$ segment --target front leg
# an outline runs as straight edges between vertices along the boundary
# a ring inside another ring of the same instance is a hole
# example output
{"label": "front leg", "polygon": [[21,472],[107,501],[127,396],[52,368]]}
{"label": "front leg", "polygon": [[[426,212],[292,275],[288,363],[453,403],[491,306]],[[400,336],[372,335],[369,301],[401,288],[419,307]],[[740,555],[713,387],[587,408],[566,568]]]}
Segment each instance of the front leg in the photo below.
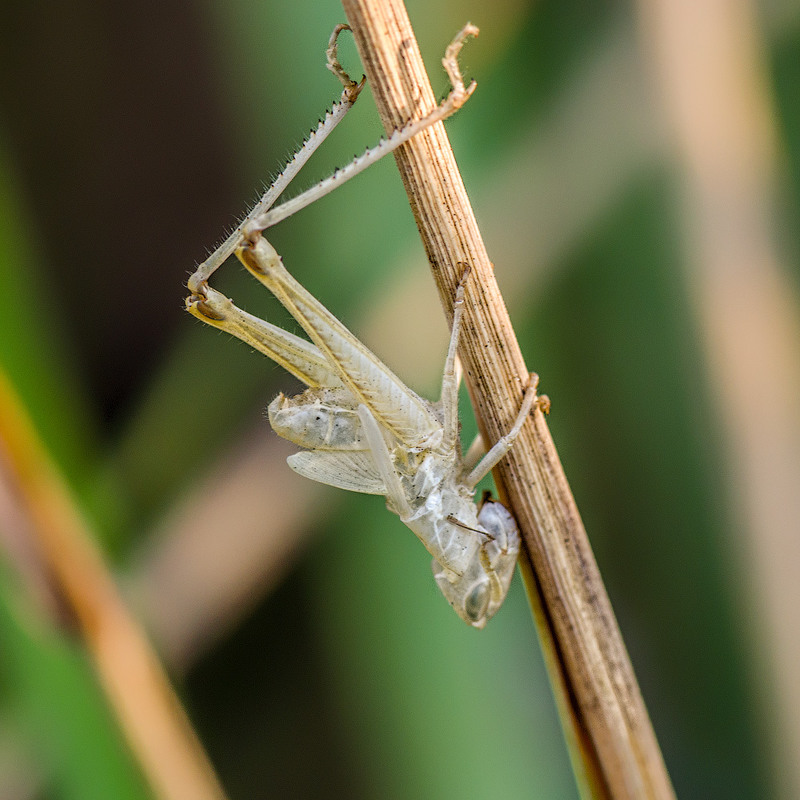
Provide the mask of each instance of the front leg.
{"label": "front leg", "polygon": [[[490,472],[509,451],[522,428],[537,398],[536,391],[539,379],[537,373],[531,373],[528,387],[525,393],[521,407],[514,424],[508,434],[502,437],[481,460],[469,474],[465,481],[466,485],[472,489]],[[545,397],[541,397],[542,407],[549,406],[549,402]]]}
{"label": "front leg", "polygon": [[465,300],[465,288],[471,269],[470,265],[465,265],[456,292],[451,333],[443,374],[440,399],[440,406],[442,411],[444,434],[443,450],[448,453],[455,449],[459,434],[458,409],[458,393],[462,375],[459,361],[457,355],[457,349],[463,320]]}

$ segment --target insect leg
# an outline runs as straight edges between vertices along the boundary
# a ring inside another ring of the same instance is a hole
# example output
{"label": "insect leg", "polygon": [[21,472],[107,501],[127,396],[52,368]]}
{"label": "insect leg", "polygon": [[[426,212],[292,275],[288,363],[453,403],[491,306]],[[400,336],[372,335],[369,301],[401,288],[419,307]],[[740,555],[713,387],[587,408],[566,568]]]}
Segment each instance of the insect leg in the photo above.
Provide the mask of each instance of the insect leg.
{"label": "insect leg", "polygon": [[526,390],[520,410],[510,431],[498,441],[472,470],[464,481],[468,487],[474,488],[482,478],[486,476],[509,451],[527,418],[537,398],[536,390],[538,383],[538,375],[531,373],[528,387]]}
{"label": "insect leg", "polygon": [[374,416],[366,405],[360,404],[358,408],[358,414],[367,439],[376,468],[386,487],[386,496],[393,509],[403,521],[411,516],[412,511],[394,466],[382,432]]}
{"label": "insect leg", "polygon": [[246,235],[265,230],[319,199],[366,169],[433,124],[442,121],[457,111],[469,98],[476,87],[475,81],[466,86],[456,59],[467,37],[478,35],[478,28],[468,23],[447,47],[443,63],[451,82],[452,90],[442,103],[420,119],[410,122],[402,128],[393,132],[388,138],[381,141],[335,173],[299,195],[271,210],[267,207],[260,216],[251,215]]}
{"label": "insect leg", "polygon": [[342,30],[349,30],[349,26],[340,24],[336,26],[330,38],[327,51],[328,67],[340,81],[344,87],[340,100],[334,104],[314,130],[312,130],[300,149],[291,158],[275,181],[230,235],[197,269],[190,277],[187,283],[191,292],[196,292],[234,251],[241,243],[245,229],[251,221],[264,215],[274,204],[315,151],[340,122],[355,102],[365,82],[364,78],[358,83],[352,80],[338,62],[337,45],[338,37]]}
{"label": "insect leg", "polygon": [[273,293],[305,330],[347,387],[359,401],[364,403],[381,424],[390,430],[403,442],[414,447],[442,430],[441,425],[428,404],[410,389],[286,270],[277,252],[260,234],[256,234],[255,241],[248,241],[237,253],[241,261],[254,276]]}
{"label": "insect leg", "polygon": [[237,337],[273,360],[308,386],[313,388],[342,386],[341,382],[323,353],[313,344],[240,309],[228,298],[206,284],[198,294],[191,295],[186,301],[187,310],[202,321],[227,332]]}
{"label": "insect leg", "polygon": [[457,347],[463,320],[465,287],[470,271],[470,266],[466,265],[458,285],[455,298],[453,320],[450,340],[443,374],[440,403],[442,409],[444,434],[443,447],[448,451],[453,450],[458,440],[458,393],[460,381],[460,370],[456,369],[457,359]]}

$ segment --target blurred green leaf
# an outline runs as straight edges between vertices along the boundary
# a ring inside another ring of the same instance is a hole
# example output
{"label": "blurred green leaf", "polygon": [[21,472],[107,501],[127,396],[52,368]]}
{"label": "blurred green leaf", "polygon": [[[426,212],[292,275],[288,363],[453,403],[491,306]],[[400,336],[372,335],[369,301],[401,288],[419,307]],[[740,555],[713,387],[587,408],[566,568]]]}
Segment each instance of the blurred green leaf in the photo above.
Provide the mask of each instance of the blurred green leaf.
{"label": "blurred green leaf", "polygon": [[42,437],[70,480],[74,481],[85,473],[96,446],[96,430],[80,382],[80,361],[69,340],[69,330],[64,321],[69,318],[70,310],[59,306],[49,287],[42,265],[42,249],[35,236],[36,225],[27,212],[7,155],[0,141],[0,284],[3,294],[3,312],[0,316],[0,361],[23,399]]}
{"label": "blurred green leaf", "polygon": [[430,578],[430,558],[398,520],[387,514],[381,498],[366,498],[366,503],[348,505],[315,554],[310,589],[314,605],[315,628],[335,680],[335,698],[368,776],[367,796],[395,797],[482,798],[511,797],[572,798],[577,794],[521,582],[516,578],[505,607],[485,631],[477,632],[458,622]]}
{"label": "blurred green leaf", "polygon": [[34,753],[39,772],[35,777],[51,790],[53,797],[78,800],[142,800],[151,797],[131,757],[107,706],[88,659],[80,644],[48,630],[32,607],[20,599],[20,584],[0,564],[0,651],[2,658],[0,669],[0,687],[4,715],[9,715],[26,734],[26,744]]}

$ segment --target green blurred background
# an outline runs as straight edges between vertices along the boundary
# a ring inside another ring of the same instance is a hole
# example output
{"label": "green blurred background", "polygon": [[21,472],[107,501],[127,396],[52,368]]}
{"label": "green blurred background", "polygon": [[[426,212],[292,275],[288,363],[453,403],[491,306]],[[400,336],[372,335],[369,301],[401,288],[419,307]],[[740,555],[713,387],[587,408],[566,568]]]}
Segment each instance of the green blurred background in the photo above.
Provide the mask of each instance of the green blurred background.
{"label": "green blurred background", "polygon": [[[348,495],[302,482],[282,462],[288,451],[260,418],[269,398],[294,386],[278,367],[182,313],[183,283],[340,92],[323,65],[328,34],[344,13],[333,0],[57,4],[5,0],[0,9],[0,358],[93,525],[131,604],[151,634],[231,798],[574,798],[578,796],[521,583],[516,577],[507,604],[484,633],[465,628],[438,595],[424,550],[378,498]],[[467,19],[481,26],[481,37],[464,48],[462,63],[479,90],[447,127],[526,357],[553,403],[550,424],[615,608],[679,798],[791,798],[793,737],[780,720],[800,713],[784,690],[786,675],[800,677],[770,636],[791,620],[766,619],[761,584],[798,591],[785,575],[752,574],[754,537],[737,511],[737,459],[709,367],[693,284],[682,166],[660,99],[644,3],[408,0],[409,11],[437,94],[448,89],[439,61],[446,43]],[[6,530],[0,561],[0,800],[144,798],[149,793],[106,705],[80,643],[51,611],[36,564]],[[388,160],[270,233],[289,269],[416,389],[435,397],[448,334],[393,160]],[[797,291],[800,177],[800,2],[761,2],[752,21],[778,154],[770,214],[787,288]],[[378,139],[380,126],[369,91],[298,182],[306,186]],[[231,261],[214,283],[249,310],[286,325],[286,315]],[[769,419],[771,400],[752,385],[754,415]],[[360,75],[355,47],[348,39],[340,51],[346,66]],[[465,404],[464,439],[476,429]]]}

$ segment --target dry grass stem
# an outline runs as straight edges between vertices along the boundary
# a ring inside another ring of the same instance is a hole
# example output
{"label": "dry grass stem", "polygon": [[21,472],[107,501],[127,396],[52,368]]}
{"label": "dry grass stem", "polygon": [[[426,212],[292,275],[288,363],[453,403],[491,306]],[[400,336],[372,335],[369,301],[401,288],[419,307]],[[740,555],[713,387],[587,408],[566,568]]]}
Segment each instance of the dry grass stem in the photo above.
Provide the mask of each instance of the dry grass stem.
{"label": "dry grass stem", "polygon": [[646,53],[651,54],[673,147],[682,171],[685,210],[684,227],[689,286],[693,293],[716,403],[724,426],[731,483],[729,487],[733,540],[744,533],[746,552],[741,553],[742,575],[753,583],[744,587],[742,609],[754,604],[759,619],[750,621],[758,652],[758,674],[775,696],[764,727],[778,755],[774,771],[783,798],[800,797],[800,640],[797,635],[796,610],[800,602],[800,541],[797,536],[800,508],[800,310],[797,288],[780,256],[774,211],[779,207],[777,136],[759,30],[761,9],[748,1],[695,3],[690,0],[640,0]]}
{"label": "dry grass stem", "polygon": [[[567,732],[573,746],[579,780],[586,796],[618,798],[674,798],[673,792],[633,671],[576,507],[542,414],[538,411],[497,473],[498,483],[518,518],[525,543],[523,573],[527,575],[534,600],[540,599],[538,618],[558,695],[568,707]],[[460,353],[481,430],[487,441],[495,441],[509,429],[518,410],[528,374],[442,124],[437,124],[398,150],[396,157],[446,312],[452,314],[454,292],[464,263],[471,264],[474,277],[468,285],[466,318]],[[435,100],[404,6],[399,0],[344,0],[343,4],[386,130],[391,131],[434,108]]]}
{"label": "dry grass stem", "polygon": [[206,755],[143,632],[127,610],[101,556],[62,479],[42,447],[20,403],[4,375],[0,374],[0,479],[8,483],[27,515],[25,528],[34,536],[38,553],[74,619],[97,669],[97,674],[133,752],[159,800],[224,800],[224,795]]}

